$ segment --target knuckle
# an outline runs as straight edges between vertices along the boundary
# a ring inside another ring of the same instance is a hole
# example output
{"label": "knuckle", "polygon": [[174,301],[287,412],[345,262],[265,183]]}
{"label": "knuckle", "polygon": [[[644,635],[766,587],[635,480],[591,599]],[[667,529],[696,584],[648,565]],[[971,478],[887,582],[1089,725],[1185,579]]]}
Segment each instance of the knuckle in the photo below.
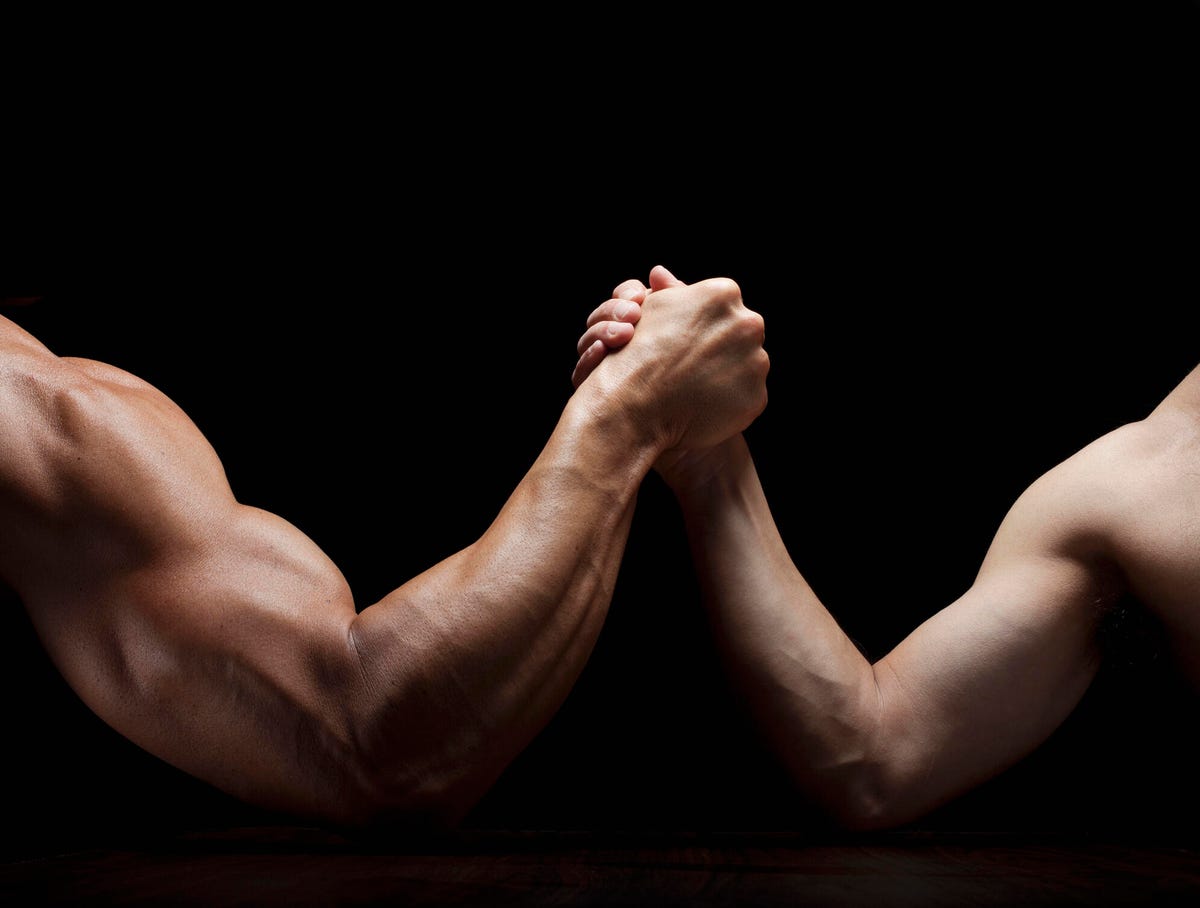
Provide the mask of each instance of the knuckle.
{"label": "knuckle", "polygon": [[765,337],[765,323],[763,317],[758,313],[751,310],[743,310],[737,314],[736,327],[739,337],[747,341],[761,345]]}
{"label": "knuckle", "polygon": [[741,293],[739,285],[732,279],[725,277],[714,277],[702,282],[704,286],[714,297],[723,301],[740,301]]}
{"label": "knuckle", "polygon": [[746,309],[743,317],[749,327],[757,336],[761,338],[765,336],[765,319],[761,314],[754,310]]}

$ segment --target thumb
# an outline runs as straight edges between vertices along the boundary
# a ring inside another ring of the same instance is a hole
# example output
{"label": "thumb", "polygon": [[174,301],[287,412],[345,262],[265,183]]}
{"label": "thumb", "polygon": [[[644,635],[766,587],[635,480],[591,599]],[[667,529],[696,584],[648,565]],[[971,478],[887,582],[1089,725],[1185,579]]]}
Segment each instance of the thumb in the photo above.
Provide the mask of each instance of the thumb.
{"label": "thumb", "polygon": [[655,291],[661,290],[670,287],[685,286],[685,283],[674,276],[671,272],[661,265],[656,265],[651,271],[649,276],[650,290]]}

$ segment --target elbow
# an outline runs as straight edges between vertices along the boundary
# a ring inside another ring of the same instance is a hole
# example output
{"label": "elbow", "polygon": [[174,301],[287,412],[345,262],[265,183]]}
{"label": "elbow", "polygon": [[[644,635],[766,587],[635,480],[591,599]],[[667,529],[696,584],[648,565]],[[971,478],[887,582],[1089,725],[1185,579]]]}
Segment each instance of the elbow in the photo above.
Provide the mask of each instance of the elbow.
{"label": "elbow", "polygon": [[[348,636],[351,668],[341,679],[344,692],[337,700],[339,741],[347,761],[338,781],[349,795],[340,811],[347,826],[389,834],[411,832],[434,833],[456,830],[485,797],[524,743],[523,731],[504,715],[497,717],[478,703],[474,691],[459,678],[463,669],[448,657],[454,646],[412,647],[410,657],[400,664],[394,658],[381,664],[362,654],[374,652],[353,626]],[[442,639],[436,634],[429,635],[437,643]]]}
{"label": "elbow", "polygon": [[334,687],[338,692],[329,711],[329,723],[335,730],[337,759],[326,761],[320,808],[321,820],[349,832],[390,835],[446,833],[456,829],[490,787],[490,779],[482,782],[477,759],[471,757],[488,750],[476,747],[472,724],[429,694],[438,687],[395,672],[386,685],[374,683],[353,626],[347,635],[348,668],[340,663]]}
{"label": "elbow", "polygon": [[827,760],[817,768],[792,765],[793,778],[804,785],[831,822],[844,831],[859,833],[884,831],[900,827],[920,817],[931,805],[932,790],[927,783],[929,765],[925,747],[910,737],[906,730],[907,723],[886,698],[876,677],[860,687],[857,708],[845,711],[838,734],[825,737]]}
{"label": "elbow", "polygon": [[904,786],[890,766],[862,759],[847,762],[814,774],[810,768],[804,773],[793,772],[793,777],[800,788],[835,827],[848,832],[868,832],[883,831],[899,827],[916,818],[911,801],[904,796]]}
{"label": "elbow", "polygon": [[341,773],[337,803],[329,805],[331,818],[340,825],[363,832],[386,834],[436,834],[450,832],[458,828],[489,790],[500,772],[477,751],[450,746],[460,740],[447,741],[436,735],[435,740],[423,742],[424,746],[388,746],[356,750],[348,760],[348,770]]}
{"label": "elbow", "polygon": [[353,774],[353,782],[347,785],[343,780],[336,793],[319,799],[316,808],[317,820],[350,833],[396,835],[437,835],[451,832],[458,828],[480,799],[474,792],[454,784],[398,784],[393,774],[359,766]]}
{"label": "elbow", "polygon": [[868,832],[883,831],[903,825],[909,818],[896,809],[895,800],[868,786],[862,788],[852,787],[834,800],[826,804],[826,810],[832,821],[841,829],[848,832]]}
{"label": "elbow", "polygon": [[342,828],[362,833],[435,835],[455,830],[481,799],[490,786],[478,781],[470,767],[445,766],[434,769],[425,760],[399,761],[394,758],[383,760],[357,757],[350,760],[350,771],[341,773],[336,796],[326,799],[321,812],[327,821]]}
{"label": "elbow", "polygon": [[318,730],[305,733],[298,774],[286,786],[289,812],[308,815],[318,823],[350,833],[413,834],[436,834],[456,829],[490,787],[492,779],[479,759],[472,759],[475,749],[455,747],[462,739],[429,732],[427,724],[425,733],[402,736],[387,732],[397,718],[386,711],[355,708],[339,710],[336,720],[327,715],[312,724]]}
{"label": "elbow", "polygon": [[944,799],[914,797],[913,793],[894,785],[891,790],[869,787],[860,791],[852,791],[830,810],[831,819],[843,830],[858,833],[886,831],[901,828],[921,819],[943,803]]}
{"label": "elbow", "polygon": [[454,832],[475,804],[457,798],[449,793],[443,796],[415,799],[375,796],[361,799],[347,810],[344,805],[326,817],[332,824],[347,831],[363,835],[428,835],[433,836]]}

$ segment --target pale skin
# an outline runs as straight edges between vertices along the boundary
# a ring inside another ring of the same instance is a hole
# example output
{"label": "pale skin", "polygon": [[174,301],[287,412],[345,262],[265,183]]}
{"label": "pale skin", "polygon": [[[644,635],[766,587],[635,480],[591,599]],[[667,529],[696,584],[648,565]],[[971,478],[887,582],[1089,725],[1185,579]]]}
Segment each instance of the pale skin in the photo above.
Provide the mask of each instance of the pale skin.
{"label": "pale skin", "polygon": [[[733,282],[712,280],[645,304],[639,336],[570,397],[543,449],[482,537],[360,610],[342,572],[313,541],[284,518],[236,499],[218,456],[195,424],[165,393],[113,365],[56,354],[9,319],[0,317],[0,578],[17,593],[53,663],[84,702],[112,727],[149,752],[249,803],[339,825],[454,826],[562,704],[590,654],[608,609],[642,478],[674,448],[712,445],[747,427],[766,404],[762,318],[745,306]],[[396,522],[419,522],[420,514],[396,514]]]}
{"label": "pale skin", "polygon": [[[708,615],[732,677],[771,747],[803,793],[848,829],[881,829],[911,822],[1001,772],[1035,750],[1072,713],[1103,661],[1095,633],[1104,611],[1124,595],[1132,595],[1161,623],[1182,676],[1200,687],[1200,365],[1180,381],[1146,417],[1102,436],[1033,482],[1004,517],[969,589],[923,622],[891,651],[873,663],[861,653],[809,586],[780,538],[745,438],[740,433],[711,448],[674,449],[656,465],[679,500]],[[573,380],[580,387],[638,331],[636,306],[683,282],[658,267],[646,283],[626,280],[588,319]]]}

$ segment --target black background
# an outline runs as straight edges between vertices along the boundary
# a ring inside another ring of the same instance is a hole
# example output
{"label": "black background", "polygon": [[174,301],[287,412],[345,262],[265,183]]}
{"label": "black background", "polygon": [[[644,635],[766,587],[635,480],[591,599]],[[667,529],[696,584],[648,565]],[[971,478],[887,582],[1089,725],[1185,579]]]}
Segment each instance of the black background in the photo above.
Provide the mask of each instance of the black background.
{"label": "black background", "polygon": [[[309,534],[344,570],[362,606],[479,536],[537,454],[569,394],[575,342],[587,316],[617,282],[664,263],[685,281],[729,275],[767,321],[770,405],[747,433],[780,528],[797,562],[850,635],[876,658],[967,587],[1005,510],[1032,479],[1103,432],[1144,415],[1196,364],[1195,43],[1195,4],[839,6],[801,10],[785,21],[600,22],[586,51],[575,31],[536,41],[514,20],[383,32],[367,23],[271,23],[105,58],[47,97],[48,74],[70,61],[48,40],[45,60],[20,72],[6,177],[4,293],[41,298],[9,313],[57,352],[111,361],[151,381],[185,407],[221,455],[238,498],[281,514]],[[468,821],[479,826],[588,829],[823,829],[823,821],[789,792],[725,684],[705,629],[675,504],[654,475],[646,483],[608,622],[583,676],[564,707]],[[1193,701],[1152,654],[1133,646],[1115,656],[1077,712],[1036,755],[917,825],[936,829],[1109,830],[1148,836],[1183,828],[1197,805]],[[6,600],[3,637],[4,777],[11,794],[13,844],[263,818],[137,751],[86,713],[43,659],[15,601]]]}

